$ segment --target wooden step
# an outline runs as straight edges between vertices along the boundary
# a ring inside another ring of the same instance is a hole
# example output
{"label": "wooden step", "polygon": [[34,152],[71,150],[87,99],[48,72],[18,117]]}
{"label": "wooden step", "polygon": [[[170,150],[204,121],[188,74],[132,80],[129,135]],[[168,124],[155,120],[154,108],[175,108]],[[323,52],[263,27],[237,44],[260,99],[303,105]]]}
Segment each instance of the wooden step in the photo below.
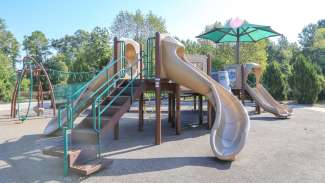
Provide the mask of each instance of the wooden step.
{"label": "wooden step", "polygon": [[76,164],[70,167],[70,170],[79,174],[80,174],[84,176],[88,176],[89,175],[97,172],[108,167],[112,164],[113,160],[102,158],[103,159],[98,159],[91,161],[88,162],[83,164]]}
{"label": "wooden step", "polygon": [[[95,147],[88,145],[87,146],[79,144],[69,145],[68,156],[69,156],[68,159],[70,160],[70,164],[73,164],[79,157],[78,162],[85,162],[95,158],[96,156],[97,150]],[[56,146],[44,149],[42,151],[43,154],[58,157],[63,157],[64,155],[64,148],[61,144],[60,146]]]}
{"label": "wooden step", "polygon": [[[43,154],[53,156],[59,157],[63,157],[64,153],[64,149],[63,145],[57,145],[59,146],[55,146],[43,149],[42,152]],[[69,149],[68,153],[72,153],[76,151],[79,151],[81,149],[80,145],[71,145],[70,147],[69,145]]]}
{"label": "wooden step", "polygon": [[114,97],[116,96],[110,96],[109,99],[104,102],[103,103],[102,105],[104,106],[108,104],[113,100],[114,100],[112,104],[110,105],[113,106],[121,106],[125,104],[126,102],[130,102],[131,97],[129,96],[120,96]]}
{"label": "wooden step", "polygon": [[[92,116],[88,116],[86,117],[80,122],[76,128],[93,128],[93,122],[94,118]],[[118,110],[110,109],[112,113],[111,114],[113,115],[109,116],[101,116],[101,118],[102,126],[106,124],[107,122],[108,124],[110,120],[111,122],[112,117],[115,113]],[[97,121],[97,116],[96,119]]]}
{"label": "wooden step", "polygon": [[120,87],[116,89],[112,94],[112,96],[116,96],[116,95],[120,94],[120,96],[131,96],[132,94],[135,95],[136,91],[137,91],[141,88],[139,87],[133,87],[133,94],[132,91],[131,87],[129,87],[125,89],[123,88],[125,87]]}
{"label": "wooden step", "polygon": [[98,144],[98,135],[96,131],[92,128],[73,128],[71,132],[71,138],[72,144],[91,144],[95,145]]}
{"label": "wooden step", "polygon": [[[133,86],[140,87],[141,87],[142,83],[140,82],[143,82],[139,79],[135,79],[133,82]],[[122,87],[123,87],[129,84],[130,80],[126,79],[122,84],[119,85]]]}

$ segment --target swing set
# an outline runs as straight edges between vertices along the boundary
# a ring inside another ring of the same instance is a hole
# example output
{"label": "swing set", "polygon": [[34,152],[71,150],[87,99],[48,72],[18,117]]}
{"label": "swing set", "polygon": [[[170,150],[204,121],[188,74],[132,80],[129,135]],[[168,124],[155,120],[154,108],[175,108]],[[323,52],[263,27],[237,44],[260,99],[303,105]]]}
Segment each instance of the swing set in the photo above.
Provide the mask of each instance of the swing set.
{"label": "swing set", "polygon": [[[67,97],[72,93],[77,90],[90,80],[93,76],[97,74],[97,71],[89,72],[66,72],[48,68],[45,68],[43,64],[37,61],[32,56],[25,56],[22,61],[23,65],[22,69],[17,72],[17,78],[11,101],[11,118],[18,118],[22,123],[28,118],[32,116],[32,109],[36,114],[37,116],[41,116],[44,112],[45,108],[44,103],[44,99],[50,99],[50,107],[52,111],[53,116],[56,116],[56,110],[59,106],[64,105],[67,101]],[[52,84],[52,80],[64,80],[63,78],[67,79],[68,83],[61,82],[61,83],[54,85]],[[24,83],[24,79],[28,81],[28,89],[23,87]],[[36,98],[37,105],[33,107],[32,105]]]}

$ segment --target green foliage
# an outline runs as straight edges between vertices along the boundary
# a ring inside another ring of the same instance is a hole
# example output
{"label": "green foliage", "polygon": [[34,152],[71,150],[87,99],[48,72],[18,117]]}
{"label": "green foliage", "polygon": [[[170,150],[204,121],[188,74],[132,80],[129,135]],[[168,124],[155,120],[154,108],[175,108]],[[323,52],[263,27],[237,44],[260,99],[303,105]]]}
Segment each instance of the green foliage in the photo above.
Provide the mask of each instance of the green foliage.
{"label": "green foliage", "polygon": [[281,66],[277,61],[273,61],[267,66],[265,71],[263,74],[263,80],[262,78],[263,83],[266,88],[271,94],[272,96],[278,100],[283,100],[287,99],[288,89],[289,89],[287,75],[282,72]]}
{"label": "green foliage", "polygon": [[292,74],[289,80],[290,88],[291,86],[293,96],[295,100],[299,103],[304,104],[311,104],[316,102],[319,94],[323,86],[323,76],[319,75],[317,69],[317,67],[313,64],[312,64],[310,60],[301,54],[299,54],[294,60]]}
{"label": "green foliage", "polygon": [[115,18],[112,25],[110,27],[110,31],[112,32],[113,36],[120,37],[131,38],[139,42],[144,43],[147,38],[150,37],[154,36],[155,32],[167,32],[165,21],[163,18],[153,14],[150,10],[148,14],[144,14],[139,10],[137,10],[134,14],[130,12],[126,11],[120,11],[118,15]]}
{"label": "green foliage", "polygon": [[14,69],[13,69],[8,57],[0,52],[0,101],[4,101],[6,102],[10,100],[12,93],[15,80],[15,74]]}
{"label": "green foliage", "polygon": [[[58,71],[67,72],[68,70],[68,69],[65,63],[62,61],[64,56],[59,54],[55,56],[51,58],[46,62],[43,64],[46,69],[47,67],[48,71],[49,77],[52,84],[53,85],[64,83],[66,83],[68,76],[64,74],[60,74],[56,72],[51,72],[50,69]],[[42,77],[41,79],[42,81],[44,90],[49,90],[49,84],[45,77]]]}
{"label": "green foliage", "polygon": [[62,38],[53,40],[51,44],[53,48],[57,50],[58,54],[60,54],[61,61],[62,61],[67,65],[69,70],[77,72],[80,71],[89,71],[98,70],[102,67],[106,65],[109,60],[111,60],[112,54],[112,49],[109,43],[110,38],[109,31],[105,28],[95,27],[92,32],[88,32],[83,30],[79,30],[73,35],[67,35]]}
{"label": "green foliage", "polygon": [[280,37],[278,40],[277,44],[273,42],[268,41],[267,52],[267,57],[268,63],[271,63],[272,61],[276,61],[282,64],[290,62],[290,60],[292,60],[293,55],[300,51],[297,44],[295,43],[289,43],[286,37]]}
{"label": "green foliage", "polygon": [[45,62],[45,61],[50,53],[49,48],[49,42],[44,33],[40,31],[35,31],[29,36],[24,36],[23,47],[23,48],[27,53],[28,54],[34,57],[39,62]]}
{"label": "green foliage", "polygon": [[1,52],[8,57],[9,60],[12,64],[13,68],[15,68],[15,63],[17,58],[19,54],[19,43],[12,33],[9,31],[8,31],[4,20],[0,18],[0,52]]}
{"label": "green foliage", "polygon": [[87,45],[90,39],[90,33],[84,30],[78,30],[72,35],[66,35],[62,38],[52,40],[51,45],[58,53],[64,55],[64,61],[68,67],[70,69],[71,69],[73,64],[81,50]]}

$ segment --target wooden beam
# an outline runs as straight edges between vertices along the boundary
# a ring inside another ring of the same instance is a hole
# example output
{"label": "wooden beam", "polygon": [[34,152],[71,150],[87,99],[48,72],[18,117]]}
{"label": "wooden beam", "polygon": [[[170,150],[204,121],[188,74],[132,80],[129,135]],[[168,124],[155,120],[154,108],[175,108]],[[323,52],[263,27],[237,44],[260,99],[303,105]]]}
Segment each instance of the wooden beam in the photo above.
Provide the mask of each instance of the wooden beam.
{"label": "wooden beam", "polygon": [[139,98],[139,124],[138,129],[139,131],[143,131],[144,123],[144,110],[143,112],[144,104],[144,94],[142,93]]}
{"label": "wooden beam", "polygon": [[[208,105],[207,103],[208,107],[207,105],[208,110],[207,108],[208,112],[207,117],[208,127],[209,131],[212,127],[212,105],[210,101],[209,100],[208,98]],[[210,77],[211,73],[211,57],[209,53],[207,56],[207,73]]]}
{"label": "wooden beam", "polygon": [[117,140],[119,139],[119,120],[114,126],[114,139]]}
{"label": "wooden beam", "polygon": [[172,94],[171,104],[172,104],[171,108],[172,112],[172,128],[175,128],[176,118],[176,113],[175,106],[176,108],[175,104],[175,91],[173,91],[174,94]]}
{"label": "wooden beam", "polygon": [[181,131],[181,123],[180,114],[181,116],[180,107],[180,87],[177,83],[175,91],[176,105],[176,134],[179,135],[180,135]]}
{"label": "wooden beam", "polygon": [[199,97],[199,124],[202,125],[203,123],[203,96],[201,95],[197,96]]}
{"label": "wooden beam", "polygon": [[158,32],[156,32],[155,47],[155,75],[156,73],[155,82],[155,91],[156,117],[156,122],[155,133],[156,131],[155,144],[157,145],[161,144],[161,95],[160,80],[161,64],[160,45],[160,33]]}
{"label": "wooden beam", "polygon": [[168,93],[168,123],[172,123],[172,94],[170,93]]}
{"label": "wooden beam", "polygon": [[[118,58],[118,41],[117,37],[114,37],[114,51],[113,55],[114,61],[118,61],[117,60]],[[117,74],[118,66],[117,62],[116,63],[114,65],[114,71],[113,69],[115,75],[116,72]]]}
{"label": "wooden beam", "polygon": [[[143,92],[146,90],[142,90],[142,92],[139,98],[139,112],[138,110],[139,118],[139,122],[138,129],[139,131],[143,131],[144,123],[144,110],[143,112],[144,106],[144,96]],[[140,44],[140,86],[143,87],[144,87],[143,78],[143,72],[142,74],[143,68],[143,57],[142,53],[143,49],[142,44]]]}
{"label": "wooden beam", "polygon": [[257,114],[261,114],[261,109],[259,105],[255,102],[256,103],[255,110]]}
{"label": "wooden beam", "polygon": [[245,105],[245,96],[244,81],[245,83],[244,78],[244,66],[245,65],[241,64],[241,76],[242,78],[241,82],[242,80],[241,87],[241,93],[240,97],[243,105]]}

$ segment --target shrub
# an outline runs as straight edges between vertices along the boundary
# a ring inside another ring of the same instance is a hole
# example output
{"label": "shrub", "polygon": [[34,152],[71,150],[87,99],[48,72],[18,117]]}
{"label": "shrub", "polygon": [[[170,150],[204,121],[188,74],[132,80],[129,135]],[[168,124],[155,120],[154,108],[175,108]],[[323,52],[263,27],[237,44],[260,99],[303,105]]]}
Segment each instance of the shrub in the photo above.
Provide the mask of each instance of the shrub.
{"label": "shrub", "polygon": [[298,103],[305,104],[311,104],[316,102],[323,85],[322,80],[323,82],[322,76],[318,74],[318,72],[316,66],[311,63],[310,60],[301,54],[294,58],[292,74],[289,81],[292,92],[294,98]]}
{"label": "shrub", "polygon": [[9,60],[6,56],[0,53],[0,101],[9,102],[12,94],[15,78],[14,68],[13,70],[12,65]]}
{"label": "shrub", "polygon": [[288,84],[287,75],[282,72],[281,66],[278,62],[274,61],[267,66],[265,72],[264,72],[262,81],[264,85],[266,88],[275,99],[279,100],[283,100],[287,99],[288,89]]}

